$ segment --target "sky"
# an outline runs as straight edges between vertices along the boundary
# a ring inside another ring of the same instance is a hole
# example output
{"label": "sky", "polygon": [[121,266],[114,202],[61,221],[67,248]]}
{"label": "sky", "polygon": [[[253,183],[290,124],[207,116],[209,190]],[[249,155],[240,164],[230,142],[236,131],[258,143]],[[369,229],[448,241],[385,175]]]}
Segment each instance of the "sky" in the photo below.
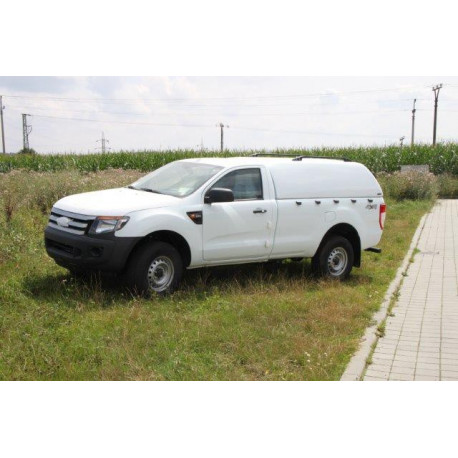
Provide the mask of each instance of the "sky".
{"label": "sky", "polygon": [[416,141],[430,143],[432,138],[434,100],[432,86],[443,82],[439,100],[438,125],[438,141],[458,140],[458,77],[182,77],[92,77],[0,76],[0,93],[3,97],[6,150],[14,154],[22,148],[22,113],[30,114],[28,121],[32,128],[29,138],[29,145],[40,153],[93,153],[100,151],[102,131],[108,140],[107,146],[113,150],[162,150],[182,148],[216,150],[220,148],[220,122],[229,127],[224,129],[224,148],[240,150],[345,146],[399,144],[399,139],[405,135],[405,144],[410,143],[413,99],[417,99],[415,133]]}

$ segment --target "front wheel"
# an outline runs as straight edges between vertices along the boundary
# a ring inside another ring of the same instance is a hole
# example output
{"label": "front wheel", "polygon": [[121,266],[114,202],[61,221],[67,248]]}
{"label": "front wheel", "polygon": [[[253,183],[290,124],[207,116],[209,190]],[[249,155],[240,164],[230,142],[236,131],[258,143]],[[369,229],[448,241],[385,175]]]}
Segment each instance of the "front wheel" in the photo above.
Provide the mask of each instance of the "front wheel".
{"label": "front wheel", "polygon": [[183,272],[183,263],[179,252],[171,245],[165,242],[153,241],[142,245],[137,248],[130,258],[125,275],[126,281],[130,289],[139,294],[144,295],[156,294],[165,295],[174,291],[181,280]]}
{"label": "front wheel", "polygon": [[312,260],[312,267],[315,274],[325,277],[340,280],[342,280],[348,277],[352,269],[354,261],[354,252],[351,243],[345,238],[341,236],[331,236],[319,249]]}

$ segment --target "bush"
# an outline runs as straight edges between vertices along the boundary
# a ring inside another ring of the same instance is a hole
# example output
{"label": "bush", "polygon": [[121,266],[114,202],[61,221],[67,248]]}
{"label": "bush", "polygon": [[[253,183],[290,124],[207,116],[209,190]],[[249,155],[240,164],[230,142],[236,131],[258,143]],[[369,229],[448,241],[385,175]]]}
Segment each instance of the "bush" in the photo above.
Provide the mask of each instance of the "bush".
{"label": "bush", "polygon": [[23,148],[16,154],[29,155],[36,155],[37,153],[34,149],[30,148]]}
{"label": "bush", "polygon": [[396,172],[392,174],[380,173],[377,177],[382,187],[385,197],[389,197],[399,201],[408,199],[413,200],[434,200],[438,194],[438,178],[431,173],[425,173],[413,171],[408,172]]}
{"label": "bush", "polygon": [[444,174],[437,176],[439,192],[439,196],[442,198],[458,198],[458,177],[454,176],[450,174]]}
{"label": "bush", "polygon": [[143,173],[136,171],[126,171],[118,169],[112,169],[97,173],[84,173],[72,170],[52,173],[23,171],[17,170],[1,175],[0,186],[0,211],[1,215],[0,220],[10,223],[19,208],[32,208],[37,209],[44,215],[48,215],[53,204],[63,197],[81,192],[125,186],[137,180]]}

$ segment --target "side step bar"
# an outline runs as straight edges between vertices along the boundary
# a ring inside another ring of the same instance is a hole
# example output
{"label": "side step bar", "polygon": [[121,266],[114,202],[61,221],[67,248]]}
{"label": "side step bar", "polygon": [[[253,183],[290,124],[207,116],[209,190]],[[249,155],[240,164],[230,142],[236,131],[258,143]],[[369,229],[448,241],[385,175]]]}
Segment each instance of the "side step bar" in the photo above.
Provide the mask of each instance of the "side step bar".
{"label": "side step bar", "polygon": [[364,250],[365,251],[372,252],[374,253],[381,254],[382,252],[381,248],[371,247]]}

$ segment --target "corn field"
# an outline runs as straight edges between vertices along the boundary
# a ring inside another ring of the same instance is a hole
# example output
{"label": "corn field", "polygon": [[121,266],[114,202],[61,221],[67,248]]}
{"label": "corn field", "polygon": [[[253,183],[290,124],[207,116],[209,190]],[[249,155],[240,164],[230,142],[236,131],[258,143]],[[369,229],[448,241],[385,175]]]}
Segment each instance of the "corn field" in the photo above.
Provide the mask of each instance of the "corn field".
{"label": "corn field", "polygon": [[[112,168],[119,169],[130,169],[145,172],[153,170],[169,162],[181,159],[206,156],[215,156],[222,157],[248,155],[265,152],[261,150],[255,151],[228,150],[224,152],[187,150],[172,150],[168,151],[125,151],[86,155],[70,154],[44,155],[0,155],[0,173],[8,172],[14,169],[22,169],[42,172],[68,170],[74,169],[84,172],[95,172]],[[288,149],[272,151],[275,153],[337,157],[344,157],[365,164],[373,173],[386,172],[391,173],[399,170],[401,165],[416,165],[429,164],[431,172],[437,175],[447,173],[458,176],[458,143],[443,143],[433,148],[429,145],[417,145],[412,149],[407,146],[401,150],[399,146],[373,147],[326,148],[312,149]]]}

